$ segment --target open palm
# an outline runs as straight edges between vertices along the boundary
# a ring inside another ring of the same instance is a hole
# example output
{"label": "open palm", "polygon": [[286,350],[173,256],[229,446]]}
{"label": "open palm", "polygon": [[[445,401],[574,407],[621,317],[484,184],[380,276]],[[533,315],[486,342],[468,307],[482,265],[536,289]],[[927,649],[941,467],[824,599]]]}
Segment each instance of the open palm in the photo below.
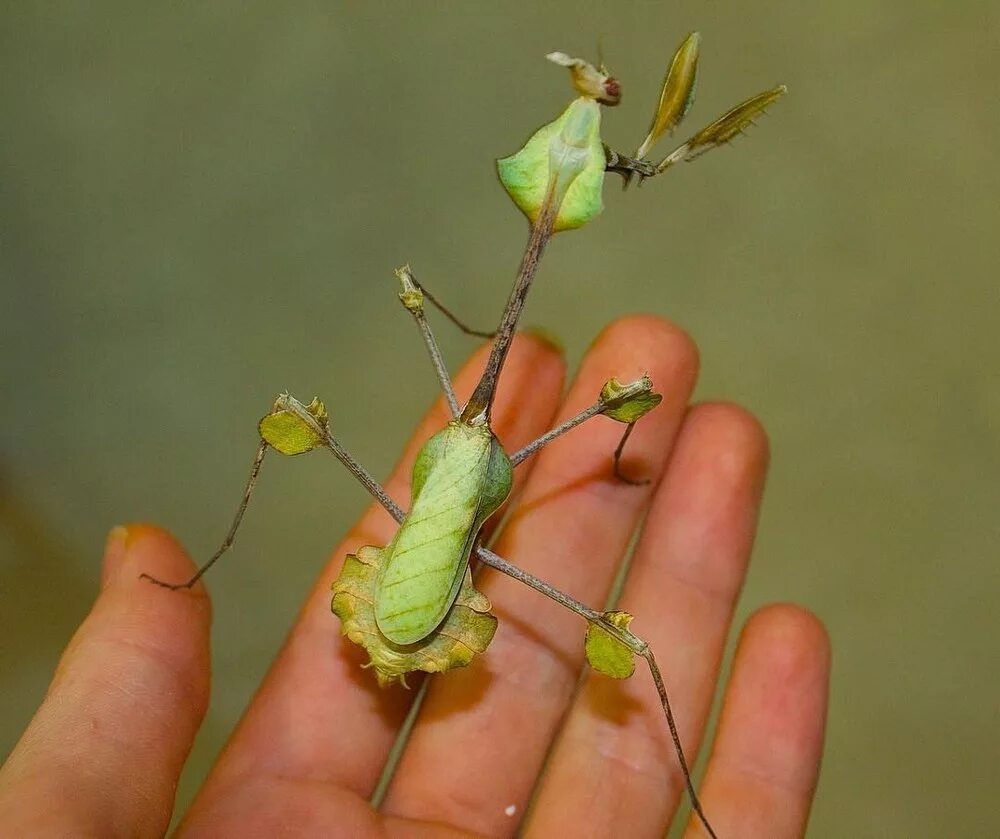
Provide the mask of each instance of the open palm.
{"label": "open palm", "polygon": [[[415,692],[396,687],[382,692],[330,612],[330,584],[346,554],[364,544],[385,545],[396,525],[374,504],[337,549],[308,596],[283,648],[178,831],[183,836],[509,836],[661,836],[683,800],[684,785],[655,690],[644,669],[622,683],[591,673],[582,681],[584,624],[577,616],[491,569],[483,569],[476,585],[491,598],[500,625],[491,648],[466,669],[435,677],[383,804],[376,810],[368,802]],[[767,443],[758,422],[740,408],[719,402],[688,405],[697,374],[697,351],[681,330],[651,317],[633,317],[614,323],[595,341],[564,401],[559,402],[564,363],[552,346],[523,335],[514,344],[497,400],[494,428],[509,451],[587,405],[611,375],[627,380],[648,371],[664,397],[663,405],[639,423],[626,451],[624,470],[652,481],[636,487],[614,479],[609,462],[621,426],[599,418],[573,430],[520,467],[512,512],[496,543],[498,553],[586,603],[602,606],[636,527],[646,518],[621,601],[661,664],[688,757],[692,762],[702,740],[735,604],[745,575],[767,463]],[[0,822],[11,835],[161,836],[171,820],[176,782],[208,702],[210,606],[204,590],[169,592],[139,579],[140,571],[178,581],[192,573],[191,561],[167,534],[149,525],[112,530],[105,557],[100,598],[66,650],[44,703],[0,773]],[[816,618],[792,605],[762,608],[743,627],[716,737],[699,796],[719,836],[794,837],[804,833],[822,748],[829,662],[827,638]],[[440,402],[419,427],[386,488],[399,502],[406,502],[409,469],[418,445],[446,422],[447,410]],[[459,395],[468,395],[485,360],[480,351],[457,378]]]}

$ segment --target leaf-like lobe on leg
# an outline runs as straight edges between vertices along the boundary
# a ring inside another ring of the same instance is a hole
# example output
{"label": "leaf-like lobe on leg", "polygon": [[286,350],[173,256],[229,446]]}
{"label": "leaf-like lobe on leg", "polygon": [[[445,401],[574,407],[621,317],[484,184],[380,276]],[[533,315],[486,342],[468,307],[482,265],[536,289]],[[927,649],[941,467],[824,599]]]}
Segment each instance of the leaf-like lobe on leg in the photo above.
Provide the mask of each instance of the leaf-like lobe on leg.
{"label": "leaf-like lobe on leg", "polygon": [[[589,624],[585,640],[585,650],[588,661],[592,668],[605,675],[618,679],[630,678],[634,671],[634,655],[631,649],[598,624]],[[627,628],[634,617],[625,611],[608,611],[603,614],[603,618],[611,625],[625,634],[634,638]]]}
{"label": "leaf-like lobe on leg", "polygon": [[325,405],[316,396],[307,406],[287,394],[281,394],[277,399],[271,412],[260,420],[257,428],[262,439],[281,454],[291,456],[306,453],[323,444],[324,434],[328,430],[329,418]]}
{"label": "leaf-like lobe on leg", "polygon": [[600,400],[605,416],[622,423],[632,424],[659,405],[663,396],[652,391],[652,380],[645,375],[633,382],[623,383],[614,377],[604,384],[600,394]]}

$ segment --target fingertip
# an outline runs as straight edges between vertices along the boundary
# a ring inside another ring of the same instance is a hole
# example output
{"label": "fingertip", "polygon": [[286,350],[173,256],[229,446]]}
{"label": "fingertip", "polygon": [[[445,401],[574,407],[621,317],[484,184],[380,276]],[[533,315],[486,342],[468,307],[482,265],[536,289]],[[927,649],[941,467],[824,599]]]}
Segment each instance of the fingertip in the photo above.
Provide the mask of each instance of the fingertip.
{"label": "fingertip", "polygon": [[762,659],[758,664],[773,678],[789,678],[809,672],[822,676],[829,669],[831,656],[831,644],[825,625],[813,612],[793,603],[774,603],[758,609],[749,619],[741,637],[740,648],[747,655]]}
{"label": "fingertip", "polygon": [[667,365],[666,375],[673,381],[690,382],[692,387],[697,377],[701,358],[696,343],[686,331],[671,321],[649,314],[635,314],[621,317],[612,322],[601,331],[592,343],[588,352],[603,352],[610,348],[617,354],[622,355],[622,348],[628,348],[628,357],[645,372],[654,363]]}
{"label": "fingertip", "polygon": [[744,627],[737,649],[714,758],[786,790],[795,790],[807,800],[814,788],[824,738],[830,664],[830,640],[823,623],[810,611],[794,604],[778,603],[757,610]]}
{"label": "fingertip", "polygon": [[770,441],[766,430],[760,420],[751,412],[739,404],[723,400],[713,400],[696,403],[691,410],[691,417],[714,438],[716,450],[738,453],[742,462],[759,471],[766,470],[770,457]]}
{"label": "fingertip", "polygon": [[[772,750],[784,741],[789,752],[799,753],[817,751],[822,739],[826,710],[831,652],[829,637],[823,623],[809,610],[791,603],[776,603],[761,608],[752,615],[743,630],[736,653],[732,683],[735,691],[742,699],[737,706],[756,719],[766,721],[773,729]],[[804,741],[813,741],[813,748],[804,748]]]}
{"label": "fingertip", "polygon": [[[743,512],[743,533],[752,538],[770,459],[769,444],[766,432],[759,420],[747,410],[734,403],[715,401],[698,403],[691,408],[684,420],[675,457],[675,467],[698,478],[697,484],[688,483],[686,489],[688,507],[700,503],[711,509],[721,510],[721,498],[732,498]],[[699,487],[701,495],[694,491]]]}
{"label": "fingertip", "polygon": [[768,451],[766,434],[756,418],[740,406],[725,402],[705,402],[694,405],[685,414],[665,477],[655,497],[644,527],[643,543],[669,545],[667,550],[651,552],[653,564],[669,571],[671,577],[693,585],[701,594],[708,595],[711,606],[728,616],[743,584],[758,523],[759,511],[767,469]]}
{"label": "fingertip", "polygon": [[116,583],[129,586],[140,585],[162,590],[175,596],[186,594],[207,604],[207,591],[201,580],[190,588],[171,590],[155,585],[143,575],[170,584],[182,583],[191,578],[198,568],[185,549],[170,532],[154,524],[137,522],[114,529],[124,531],[123,546],[114,579]]}
{"label": "fingertip", "polygon": [[561,370],[565,365],[565,349],[561,342],[555,335],[540,327],[533,328],[517,333],[512,343],[509,361],[514,366],[522,367],[532,365],[541,365],[556,370]]}
{"label": "fingertip", "polygon": [[87,630],[74,639],[70,648],[74,648],[82,638],[94,638],[104,633],[125,638],[147,638],[159,650],[182,666],[192,659],[201,667],[207,654],[207,639],[211,618],[211,607],[207,592],[200,582],[190,589],[171,590],[155,584],[145,576],[168,583],[185,582],[195,573],[196,567],[189,555],[172,534],[160,527],[149,523],[136,522],[114,527],[109,533],[105,552],[103,589],[85,626]]}
{"label": "fingertip", "polygon": [[196,566],[186,551],[171,533],[153,524],[138,522],[115,527],[109,534],[105,558],[102,591],[87,620],[70,643],[59,669],[60,674],[80,647],[95,643],[99,646],[110,639],[133,645],[166,662],[189,684],[195,707],[201,710],[207,701],[208,639],[212,619],[211,604],[207,591],[200,581],[191,588],[174,590],[155,584],[153,579],[171,584],[185,582],[195,573]]}
{"label": "fingertip", "polygon": [[526,340],[531,340],[541,344],[545,349],[555,353],[559,358],[564,358],[566,353],[565,342],[553,331],[543,326],[537,325],[534,325],[523,328],[522,334]]}
{"label": "fingertip", "polygon": [[137,550],[150,556],[164,554],[173,556],[178,563],[192,565],[184,549],[173,535],[168,531],[152,523],[134,522],[124,526],[125,534],[125,547],[127,555],[131,558],[135,558]]}

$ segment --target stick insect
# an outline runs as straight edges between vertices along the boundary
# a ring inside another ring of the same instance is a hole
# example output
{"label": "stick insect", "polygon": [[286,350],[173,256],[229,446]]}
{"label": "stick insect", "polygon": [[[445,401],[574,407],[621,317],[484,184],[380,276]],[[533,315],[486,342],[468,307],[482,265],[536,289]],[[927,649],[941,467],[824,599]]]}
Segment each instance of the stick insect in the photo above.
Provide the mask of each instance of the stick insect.
{"label": "stick insect", "polygon": [[466,405],[460,405],[424,310],[425,301],[439,307],[451,320],[458,320],[418,283],[408,265],[397,270],[401,302],[413,317],[429,353],[453,419],[423,445],[413,466],[410,506],[405,512],[331,433],[326,406],[315,397],[308,405],[282,393],[258,426],[260,441],[236,516],[222,545],[191,579],[178,584],[142,576],[169,589],[190,588],[232,546],[268,450],[291,456],[324,447],[335,455],[400,524],[388,546],[365,546],[347,558],[333,586],[332,611],[340,618],[343,635],[366,650],[379,685],[386,686],[417,670],[433,673],[467,665],[488,647],[498,626],[488,599],[474,587],[470,558],[501,571],[577,613],[589,624],[583,643],[591,667],[616,679],[633,675],[635,655],[645,660],[656,687],[693,809],[710,836],[715,836],[694,788],[663,679],[650,646],[628,628],[633,616],[624,611],[596,611],[505,560],[478,541],[483,524],[502,507],[512,488],[512,469],[550,442],[593,417],[603,415],[624,425],[623,436],[611,460],[614,473],[626,481],[619,468],[623,448],[636,422],[662,401],[648,377],[625,383],[611,378],[589,407],[515,453],[505,452],[491,429],[491,413],[499,379],[528,294],[547,243],[559,231],[581,227],[602,211],[602,184],[607,171],[622,175],[626,187],[634,177],[641,182],[734,139],[786,91],[781,85],[746,100],[686,140],[658,163],[646,157],[658,139],[678,126],[689,110],[694,94],[700,39],[694,32],[683,41],[669,65],[649,133],[632,156],[620,154],[601,143],[601,107],[619,103],[621,86],[605,69],[555,51],[546,57],[569,70],[578,95],[558,118],[536,131],[519,152],[496,163],[501,184],[530,222],[530,233],[520,268],[496,332],[484,372]]}

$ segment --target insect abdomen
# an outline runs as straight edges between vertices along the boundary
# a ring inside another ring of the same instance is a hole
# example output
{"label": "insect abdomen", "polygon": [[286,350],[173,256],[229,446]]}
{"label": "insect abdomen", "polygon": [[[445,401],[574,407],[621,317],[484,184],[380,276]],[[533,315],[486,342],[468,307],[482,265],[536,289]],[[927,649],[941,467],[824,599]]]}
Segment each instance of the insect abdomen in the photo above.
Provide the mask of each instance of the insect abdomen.
{"label": "insect abdomen", "polygon": [[410,644],[422,640],[440,624],[456,597],[476,535],[485,520],[505,500],[510,488],[510,462],[488,428],[474,428],[455,421],[432,438],[421,451],[414,467],[412,505],[392,543],[388,547],[386,561],[380,572],[375,589],[375,615],[378,628],[387,639],[398,644]]}

